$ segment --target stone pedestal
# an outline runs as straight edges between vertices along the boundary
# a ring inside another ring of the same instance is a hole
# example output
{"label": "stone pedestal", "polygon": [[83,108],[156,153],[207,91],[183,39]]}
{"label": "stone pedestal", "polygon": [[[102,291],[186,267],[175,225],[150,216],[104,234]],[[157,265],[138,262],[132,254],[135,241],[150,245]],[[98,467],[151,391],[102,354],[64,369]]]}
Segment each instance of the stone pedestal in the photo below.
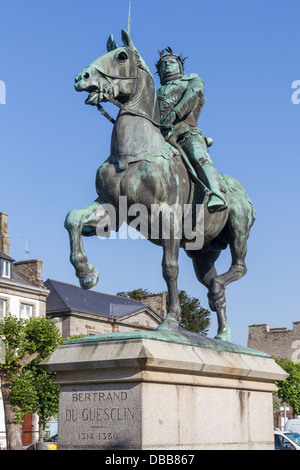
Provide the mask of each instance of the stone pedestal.
{"label": "stone pedestal", "polygon": [[41,364],[47,371],[57,371],[56,383],[60,384],[60,405],[58,425],[58,449],[162,450],[239,449],[274,449],[272,392],[276,390],[275,381],[285,379],[288,375],[266,354],[224,342],[185,332],[158,331],[148,332],[116,333],[68,341]]}

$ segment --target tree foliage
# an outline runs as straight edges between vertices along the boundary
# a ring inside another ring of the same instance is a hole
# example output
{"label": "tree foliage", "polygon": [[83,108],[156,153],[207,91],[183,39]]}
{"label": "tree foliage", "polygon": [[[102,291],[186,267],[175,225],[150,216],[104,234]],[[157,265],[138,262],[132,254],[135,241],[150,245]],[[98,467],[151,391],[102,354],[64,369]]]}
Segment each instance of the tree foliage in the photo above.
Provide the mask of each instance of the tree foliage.
{"label": "tree foliage", "polygon": [[52,383],[54,374],[43,371],[38,364],[53,352],[62,341],[61,336],[53,320],[44,317],[32,318],[26,321],[10,315],[0,323],[0,340],[5,344],[5,361],[0,364],[1,391],[4,398],[6,425],[9,439],[9,433],[19,432],[19,428],[14,428],[13,424],[20,424],[27,413],[37,413],[40,418],[40,422],[44,423],[58,411],[58,387]]}
{"label": "tree foliage", "polygon": [[287,379],[283,381],[275,382],[278,389],[274,394],[284,402],[291,406],[293,410],[293,415],[300,415],[300,363],[295,363],[291,361],[284,359],[276,359],[277,364],[285,370],[289,375]]}
{"label": "tree foliage", "polygon": [[210,324],[210,311],[202,307],[199,299],[190,296],[182,289],[179,293],[179,299],[182,311],[181,316],[180,326],[189,331],[202,334],[207,335]]}
{"label": "tree foliage", "polygon": [[141,298],[146,295],[150,295],[150,292],[146,289],[139,288],[134,290],[126,292],[120,292],[115,295],[128,298],[130,298],[137,301],[141,301]]}

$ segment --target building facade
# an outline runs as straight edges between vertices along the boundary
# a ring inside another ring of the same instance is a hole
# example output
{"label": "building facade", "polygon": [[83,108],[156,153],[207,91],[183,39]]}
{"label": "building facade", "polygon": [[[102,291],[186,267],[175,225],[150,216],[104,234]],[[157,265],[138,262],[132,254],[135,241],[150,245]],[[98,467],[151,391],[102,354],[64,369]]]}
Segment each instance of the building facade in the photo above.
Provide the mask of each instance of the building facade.
{"label": "building facade", "polygon": [[[116,332],[123,332],[135,330],[155,330],[161,322],[163,317],[148,304],[123,297],[105,294],[90,290],[84,290],[74,285],[58,281],[48,279],[45,283],[46,288],[50,291],[47,301],[46,313],[48,317],[55,318],[63,338],[67,338],[71,336],[83,334],[88,336]],[[157,304],[161,305],[162,301],[159,294],[157,297]]]}
{"label": "building facade", "polygon": [[[293,322],[293,328],[291,329],[286,327],[276,328],[272,328],[267,324],[249,325],[248,347],[265,352],[271,356],[292,361],[296,363],[300,361],[300,322]],[[278,404],[278,409],[274,409],[274,427],[276,428],[283,429],[287,420],[294,418],[291,407],[287,404],[275,399]]]}
{"label": "building facade", "polygon": [[[7,222],[8,216],[5,212],[0,212],[0,321],[10,314],[24,320],[34,317],[46,316],[46,300],[49,293],[42,280],[42,261],[37,259],[17,262],[11,257],[9,251],[10,247],[9,238],[7,231]],[[31,443],[38,428],[37,418],[31,414],[26,420],[31,424],[23,435],[23,444],[26,445]],[[6,448],[4,412],[1,394],[0,395],[0,448]]]}

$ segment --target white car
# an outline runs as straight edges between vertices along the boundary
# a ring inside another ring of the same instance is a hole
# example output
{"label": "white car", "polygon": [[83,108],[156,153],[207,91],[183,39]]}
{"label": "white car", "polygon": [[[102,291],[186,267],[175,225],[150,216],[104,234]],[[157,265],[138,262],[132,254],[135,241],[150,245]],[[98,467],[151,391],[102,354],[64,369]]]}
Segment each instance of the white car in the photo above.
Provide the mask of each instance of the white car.
{"label": "white car", "polygon": [[300,419],[291,419],[287,421],[284,427],[284,432],[293,432],[300,433]]}
{"label": "white car", "polygon": [[280,431],[276,430],[275,429],[274,434],[275,450],[300,450],[300,434],[295,432]]}

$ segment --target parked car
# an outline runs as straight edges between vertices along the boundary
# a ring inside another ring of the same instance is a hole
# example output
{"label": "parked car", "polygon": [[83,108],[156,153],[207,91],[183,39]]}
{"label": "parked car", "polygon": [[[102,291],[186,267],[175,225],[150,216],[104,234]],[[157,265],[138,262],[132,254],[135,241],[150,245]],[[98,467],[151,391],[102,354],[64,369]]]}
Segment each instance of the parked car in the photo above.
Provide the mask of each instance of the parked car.
{"label": "parked car", "polygon": [[284,427],[284,431],[287,432],[293,432],[300,433],[300,419],[291,419],[287,421]]}
{"label": "parked car", "polygon": [[291,432],[281,431],[275,430],[274,432],[274,436],[275,450],[300,450],[300,434]]}
{"label": "parked car", "polygon": [[57,439],[58,435],[57,434],[53,436],[52,436],[49,438],[44,440],[44,441],[48,446],[50,450],[57,450]]}

